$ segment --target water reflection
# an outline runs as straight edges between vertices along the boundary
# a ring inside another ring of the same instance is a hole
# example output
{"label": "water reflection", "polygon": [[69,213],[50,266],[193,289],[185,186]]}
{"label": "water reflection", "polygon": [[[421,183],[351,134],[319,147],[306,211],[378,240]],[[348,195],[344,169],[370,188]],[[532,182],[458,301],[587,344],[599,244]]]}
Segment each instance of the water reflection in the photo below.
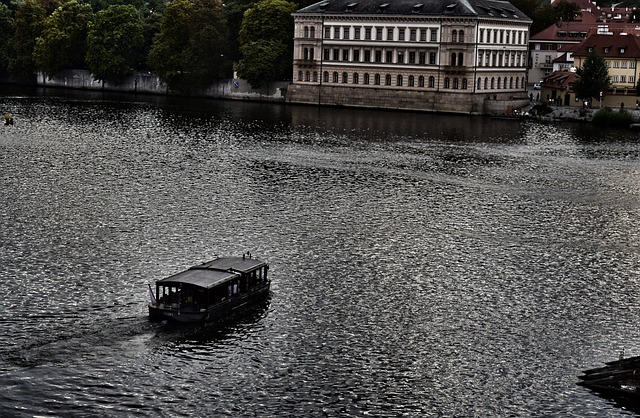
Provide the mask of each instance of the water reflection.
{"label": "water reflection", "polygon": [[[435,115],[166,98],[120,103],[115,97],[60,93],[55,99],[38,93],[0,96],[0,107],[14,109],[16,126],[0,131],[0,247],[0,279],[6,291],[0,314],[4,344],[0,349],[0,407],[18,415],[145,416],[587,416],[618,417],[626,413],[574,384],[580,371],[608,360],[625,346],[629,355],[640,350],[636,295],[640,290],[639,181],[637,136],[629,131],[623,140],[584,139],[590,128],[566,124],[554,125]],[[230,325],[179,329],[149,323],[146,318],[147,283],[220,254],[242,254],[248,250],[271,262],[273,296],[263,309]]]}

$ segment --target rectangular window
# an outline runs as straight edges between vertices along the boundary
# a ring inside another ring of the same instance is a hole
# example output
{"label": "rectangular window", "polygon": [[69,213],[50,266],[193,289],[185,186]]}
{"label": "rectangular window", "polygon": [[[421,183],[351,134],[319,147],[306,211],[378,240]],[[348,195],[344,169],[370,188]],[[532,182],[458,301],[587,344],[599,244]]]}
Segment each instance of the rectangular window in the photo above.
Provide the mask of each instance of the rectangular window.
{"label": "rectangular window", "polygon": [[369,50],[365,50],[364,53],[364,62],[370,62],[371,60],[371,51]]}
{"label": "rectangular window", "polygon": [[431,29],[430,32],[430,41],[435,42],[437,41],[437,29]]}
{"label": "rectangular window", "polygon": [[359,40],[361,39],[360,35],[361,37],[360,31],[360,27],[355,27],[354,30],[354,38],[355,40]]}
{"label": "rectangular window", "polygon": [[636,63],[635,61],[631,61],[630,63],[629,61],[629,68],[631,69],[635,69],[636,67]]}
{"label": "rectangular window", "polygon": [[410,32],[410,41],[416,41],[417,39],[417,30],[415,29],[411,29]]}
{"label": "rectangular window", "polygon": [[620,82],[622,83],[626,83],[626,77],[625,75],[621,75],[620,78]]}
{"label": "rectangular window", "polygon": [[629,76],[629,83],[634,84],[635,82],[635,76]]}
{"label": "rectangular window", "polygon": [[386,51],[386,55],[385,62],[390,63],[392,62],[392,51]]}
{"label": "rectangular window", "polygon": [[397,61],[399,64],[403,64],[404,62],[404,53],[403,51],[399,51],[397,54]]}
{"label": "rectangular window", "polygon": [[399,41],[404,41],[405,39],[405,30],[404,28],[400,28],[399,31]]}
{"label": "rectangular window", "polygon": [[330,49],[326,48],[325,48],[323,52],[323,60],[328,61],[330,58]]}
{"label": "rectangular window", "polygon": [[416,52],[411,51],[413,52],[409,52],[409,64],[415,64],[416,62]]}
{"label": "rectangular window", "polygon": [[420,52],[419,55],[419,64],[426,64],[426,53],[422,52]]}
{"label": "rectangular window", "polygon": [[376,40],[382,40],[382,35],[383,31],[382,28],[376,28]]}
{"label": "rectangular window", "polygon": [[343,49],[343,55],[342,60],[345,61],[349,61],[349,50],[347,49]]}
{"label": "rectangular window", "polygon": [[389,41],[393,41],[394,39],[394,28],[387,28],[387,40]]}
{"label": "rectangular window", "polygon": [[479,34],[479,42],[482,43],[484,42],[484,33],[485,33],[484,29],[480,29]]}
{"label": "rectangular window", "polygon": [[365,28],[365,40],[371,40],[371,29],[372,28],[369,27]]}
{"label": "rectangular window", "polygon": [[329,27],[325,27],[324,34],[324,38],[329,40],[331,32],[331,27],[327,26]]}
{"label": "rectangular window", "polygon": [[378,63],[382,62],[382,51],[380,50],[376,50],[375,53],[375,62]]}
{"label": "rectangular window", "polygon": [[333,59],[334,61],[338,61],[339,59],[339,49],[334,49],[333,52]]}
{"label": "rectangular window", "polygon": [[423,42],[427,40],[427,30],[425,29],[421,29],[420,32],[420,41],[424,41]]}
{"label": "rectangular window", "polygon": [[612,82],[613,81],[615,83],[617,83],[619,81],[619,77],[616,75],[614,75],[613,78]]}
{"label": "rectangular window", "polygon": [[436,53],[434,52],[430,52],[429,55],[429,64],[434,65],[436,64]]}
{"label": "rectangular window", "polygon": [[622,61],[621,64],[621,68],[626,69],[627,67],[627,61]]}
{"label": "rectangular window", "polygon": [[618,61],[614,61],[613,64],[613,68],[619,68],[619,63]]}
{"label": "rectangular window", "polygon": [[360,61],[360,51],[359,49],[355,49],[353,52],[353,61],[358,62]]}

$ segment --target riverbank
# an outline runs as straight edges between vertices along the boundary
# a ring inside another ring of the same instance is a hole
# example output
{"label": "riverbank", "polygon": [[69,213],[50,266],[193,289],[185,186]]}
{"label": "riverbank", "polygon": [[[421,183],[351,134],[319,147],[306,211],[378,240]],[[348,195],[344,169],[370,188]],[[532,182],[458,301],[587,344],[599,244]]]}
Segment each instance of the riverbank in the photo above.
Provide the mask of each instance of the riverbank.
{"label": "riverbank", "polygon": [[[546,122],[558,122],[562,121],[575,122],[592,122],[594,115],[602,108],[590,108],[586,109],[577,107],[565,106],[550,106],[551,112],[541,115],[536,108],[539,104],[539,102],[528,107],[525,111],[534,119]],[[623,109],[630,114],[635,121],[640,121],[640,109]],[[614,112],[619,112],[621,108],[611,109]]]}

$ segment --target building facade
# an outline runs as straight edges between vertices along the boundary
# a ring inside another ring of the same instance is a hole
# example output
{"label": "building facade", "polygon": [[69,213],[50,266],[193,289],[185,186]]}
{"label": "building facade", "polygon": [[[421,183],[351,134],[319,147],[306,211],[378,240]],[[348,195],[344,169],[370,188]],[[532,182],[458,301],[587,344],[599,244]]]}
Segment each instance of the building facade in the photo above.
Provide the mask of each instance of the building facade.
{"label": "building facade", "polygon": [[554,70],[554,61],[570,50],[571,45],[576,46],[592,35],[613,35],[625,33],[640,36],[640,25],[636,22],[634,14],[635,10],[630,8],[615,8],[599,7],[590,0],[568,0],[578,5],[580,12],[570,21],[559,21],[530,37],[531,67],[528,78],[530,83],[534,83],[550,75]]}
{"label": "building facade", "polygon": [[295,12],[293,81],[287,93],[288,101],[295,103],[397,109],[474,114],[501,114],[526,105],[527,66],[530,19],[506,1],[462,0],[447,3],[440,0],[399,0],[387,3],[363,1],[326,0]]}

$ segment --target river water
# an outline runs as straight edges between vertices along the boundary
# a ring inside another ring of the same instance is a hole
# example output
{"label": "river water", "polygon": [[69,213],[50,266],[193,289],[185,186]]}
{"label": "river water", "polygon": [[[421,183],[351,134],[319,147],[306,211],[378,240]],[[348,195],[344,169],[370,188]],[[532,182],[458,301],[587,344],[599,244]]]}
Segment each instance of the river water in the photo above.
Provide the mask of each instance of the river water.
{"label": "river water", "polygon": [[[50,91],[11,91],[4,87],[0,96],[0,109],[14,112],[16,125],[0,127],[0,281],[3,297],[0,307],[0,417],[218,417],[401,417],[619,417],[633,414],[575,384],[582,371],[616,359],[623,348],[626,356],[640,355],[640,138],[628,131],[600,131],[584,125],[527,123],[468,117],[204,100],[187,100]],[[243,315],[206,326],[179,327],[147,321],[148,283],[219,255],[248,252],[271,263],[272,295],[268,301]]]}

